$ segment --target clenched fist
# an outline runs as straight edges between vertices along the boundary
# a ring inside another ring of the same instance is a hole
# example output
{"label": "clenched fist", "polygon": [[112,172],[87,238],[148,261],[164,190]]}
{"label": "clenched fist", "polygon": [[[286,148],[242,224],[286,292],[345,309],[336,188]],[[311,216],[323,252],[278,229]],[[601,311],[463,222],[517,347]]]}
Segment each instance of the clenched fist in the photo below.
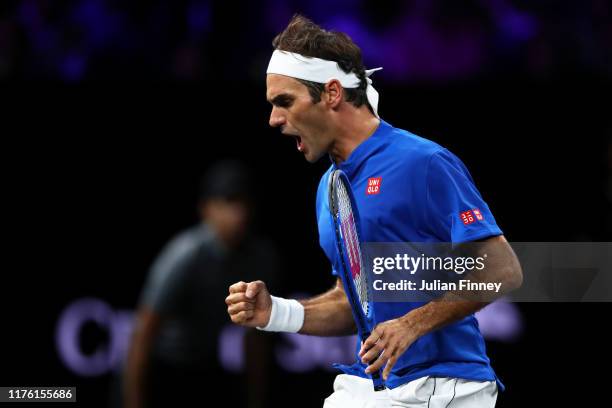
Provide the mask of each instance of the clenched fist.
{"label": "clenched fist", "polygon": [[232,321],[237,324],[248,327],[264,327],[269,323],[272,306],[272,300],[264,282],[260,281],[255,281],[247,283],[241,281],[230,286],[229,289],[229,294],[225,301],[228,306],[228,313]]}

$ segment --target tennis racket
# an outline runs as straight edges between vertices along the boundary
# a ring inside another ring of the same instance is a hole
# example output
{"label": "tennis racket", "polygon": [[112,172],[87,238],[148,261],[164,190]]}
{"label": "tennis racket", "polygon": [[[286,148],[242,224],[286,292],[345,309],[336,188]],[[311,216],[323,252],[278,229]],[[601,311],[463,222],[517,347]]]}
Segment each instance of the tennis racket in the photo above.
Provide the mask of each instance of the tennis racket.
{"label": "tennis racket", "polygon": [[[341,267],[340,274],[344,289],[351,307],[361,341],[365,341],[370,335],[371,331],[369,322],[373,322],[373,315],[372,298],[368,283],[368,277],[364,265],[361,248],[359,216],[348,178],[342,170],[334,170],[330,175],[328,190],[329,196],[329,203],[338,254]],[[380,370],[371,375],[375,391],[385,390],[385,387]]]}

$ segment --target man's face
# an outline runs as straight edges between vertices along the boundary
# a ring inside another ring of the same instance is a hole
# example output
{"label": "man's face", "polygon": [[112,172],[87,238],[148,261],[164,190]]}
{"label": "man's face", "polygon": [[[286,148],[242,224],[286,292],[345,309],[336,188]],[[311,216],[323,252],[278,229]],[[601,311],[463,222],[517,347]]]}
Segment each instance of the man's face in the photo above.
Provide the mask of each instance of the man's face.
{"label": "man's face", "polygon": [[333,140],[330,136],[327,124],[325,105],[322,101],[314,104],[306,86],[294,78],[276,74],[267,74],[267,100],[272,104],[272,108],[269,123],[273,127],[280,127],[281,133],[295,138],[298,150],[303,153],[307,161],[314,163],[330,149]]}
{"label": "man's face", "polygon": [[241,241],[247,231],[250,210],[248,205],[244,200],[223,198],[211,198],[202,203],[201,207],[203,220],[208,222],[214,227],[215,231],[224,242],[229,245],[235,244]]}

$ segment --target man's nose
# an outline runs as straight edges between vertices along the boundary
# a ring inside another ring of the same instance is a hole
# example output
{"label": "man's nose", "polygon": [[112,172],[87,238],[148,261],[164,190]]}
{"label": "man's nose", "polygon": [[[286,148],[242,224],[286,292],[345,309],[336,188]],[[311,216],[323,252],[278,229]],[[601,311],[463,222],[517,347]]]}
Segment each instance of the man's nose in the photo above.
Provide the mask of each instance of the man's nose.
{"label": "man's nose", "polygon": [[269,124],[272,127],[277,127],[283,125],[285,121],[285,118],[283,114],[279,112],[279,110],[275,107],[273,107],[270,115]]}

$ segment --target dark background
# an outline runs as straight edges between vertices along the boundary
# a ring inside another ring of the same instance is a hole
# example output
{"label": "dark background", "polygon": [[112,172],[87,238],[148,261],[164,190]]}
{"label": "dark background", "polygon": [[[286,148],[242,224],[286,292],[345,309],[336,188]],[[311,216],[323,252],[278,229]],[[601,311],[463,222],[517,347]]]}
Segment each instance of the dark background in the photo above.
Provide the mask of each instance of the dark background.
{"label": "dark background", "polygon": [[[5,248],[4,252],[0,385],[76,385],[81,406],[109,406],[114,374],[80,378],[58,359],[54,338],[58,315],[72,301],[86,296],[103,299],[116,309],[133,309],[152,260],[171,235],[196,222],[195,202],[200,175],[216,160],[230,156],[246,161],[256,172],[257,230],[277,243],[285,263],[281,294],[324,291],[332,282],[327,261],[318,246],[314,209],[314,191],[328,161],[309,165],[290,140],[267,126],[269,106],[265,100],[264,72],[272,36],[285,25],[293,11],[302,11],[326,27],[344,26],[356,40],[378,39],[385,51],[364,49],[366,66],[386,66],[372,78],[381,95],[380,114],[386,121],[447,146],[465,162],[509,241],[608,241],[612,229],[610,180],[612,132],[609,97],[612,86],[610,4],[602,1],[532,2],[501,1],[502,6],[482,6],[488,2],[435,2],[426,13],[416,2],[347,2],[251,2],[247,4],[198,1],[151,2],[75,1],[2,2],[0,24],[0,78]],[[605,396],[595,390],[604,382],[594,368],[605,365],[610,356],[604,331],[610,304],[519,304],[525,331],[513,342],[487,342],[494,368],[507,387],[497,406],[586,406]],[[319,406],[331,389],[334,373],[319,369],[305,374],[287,374],[275,369],[275,395],[269,406],[305,406]],[[480,46],[473,63],[465,62],[462,69],[436,69],[463,54],[451,40],[466,33]],[[88,325],[82,334],[83,348],[92,350],[109,338],[104,328]],[[410,35],[415,20],[431,27],[443,44]],[[413,49],[402,48],[403,41],[422,45]],[[402,62],[406,56],[422,65]]]}

